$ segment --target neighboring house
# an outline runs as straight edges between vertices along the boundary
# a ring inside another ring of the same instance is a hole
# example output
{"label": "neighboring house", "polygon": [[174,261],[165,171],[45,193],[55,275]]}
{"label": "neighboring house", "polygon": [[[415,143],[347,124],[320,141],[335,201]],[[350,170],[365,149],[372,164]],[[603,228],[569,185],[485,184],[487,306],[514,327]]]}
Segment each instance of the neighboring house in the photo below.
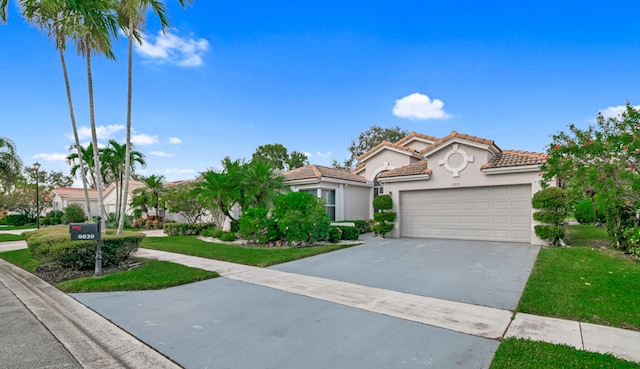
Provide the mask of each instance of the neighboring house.
{"label": "neighboring house", "polygon": [[[86,215],[87,211],[84,193],[84,189],[80,188],[59,187],[52,190],[50,194],[50,197],[52,201],[52,210],[64,211],[69,205],[76,204],[80,205],[85,212]],[[97,190],[93,189],[89,189],[88,192],[92,216],[96,216],[99,214],[98,207],[98,201]]]}
{"label": "neighboring house", "polygon": [[[329,168],[309,166],[284,173],[288,185],[295,191],[316,189],[320,198],[322,189],[334,188],[336,192],[335,201],[336,220],[372,218],[373,210],[371,205],[373,197],[385,193],[391,195],[398,215],[391,237],[418,237],[543,243],[534,233],[532,216],[531,199],[534,193],[541,189],[540,178],[540,166],[545,160],[545,154],[510,150],[502,150],[491,140],[453,132],[446,137],[440,138],[419,134],[414,132],[395,143],[383,142],[359,157],[359,165],[350,173]],[[349,196],[351,187],[357,187],[357,204]],[[344,186],[335,188],[335,182]],[[369,208],[363,213],[362,206]],[[361,190],[368,193],[363,197]],[[309,173],[305,177],[299,173]],[[337,195],[341,190],[342,198]]]}
{"label": "neighboring house", "polygon": [[[105,206],[106,214],[117,213],[117,198],[116,187],[114,183],[111,183],[106,189],[103,193],[103,201]],[[133,215],[133,209],[130,205],[133,196],[133,192],[137,189],[146,187],[144,183],[140,181],[131,180],[129,183],[127,201],[127,205],[125,213],[128,215]]]}

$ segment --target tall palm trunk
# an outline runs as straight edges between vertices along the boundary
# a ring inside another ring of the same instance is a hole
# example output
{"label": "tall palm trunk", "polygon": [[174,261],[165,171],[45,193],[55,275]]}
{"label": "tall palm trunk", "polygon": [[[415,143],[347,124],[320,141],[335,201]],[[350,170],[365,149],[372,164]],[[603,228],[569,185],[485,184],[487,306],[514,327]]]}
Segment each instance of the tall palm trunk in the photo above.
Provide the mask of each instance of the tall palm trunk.
{"label": "tall palm trunk", "polygon": [[129,28],[131,32],[129,36],[128,53],[128,88],[126,134],[125,162],[124,175],[124,187],[122,190],[122,200],[120,204],[120,214],[117,234],[121,234],[124,227],[124,222],[126,214],[126,209],[130,176],[130,168],[131,164],[130,161],[131,121],[132,99],[132,66],[133,44],[133,31],[134,23],[132,17],[129,22]]}
{"label": "tall palm trunk", "polygon": [[[105,226],[105,219],[106,221],[103,195],[102,182],[99,155],[95,118],[94,99],[91,66],[91,52],[88,52],[86,57],[87,63],[87,69],[88,87],[90,111],[90,121],[93,146],[93,152],[95,171],[96,189],[97,189],[99,213],[102,218],[100,226],[103,233],[106,231]],[[86,40],[87,44],[90,40]]]}
{"label": "tall palm trunk", "polygon": [[[81,148],[77,130],[70,86],[63,49],[58,47],[63,72],[67,95],[71,121],[76,145],[78,152],[78,157],[82,159],[82,148]],[[89,196],[88,191],[88,185],[84,165],[84,161],[80,159],[80,167],[81,177],[83,185],[84,193],[87,215],[90,219],[91,215],[91,209]]]}

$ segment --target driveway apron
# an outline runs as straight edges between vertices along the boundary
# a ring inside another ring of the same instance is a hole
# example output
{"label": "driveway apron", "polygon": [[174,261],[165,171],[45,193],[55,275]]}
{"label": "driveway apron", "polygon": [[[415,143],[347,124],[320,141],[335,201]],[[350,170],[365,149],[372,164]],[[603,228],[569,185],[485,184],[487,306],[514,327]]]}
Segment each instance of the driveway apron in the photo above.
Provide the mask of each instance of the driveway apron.
{"label": "driveway apron", "polygon": [[539,252],[540,246],[521,243],[431,239],[383,239],[364,234],[365,245],[342,250],[275,266],[273,269],[294,273],[308,275],[442,299],[509,310],[515,310]]}

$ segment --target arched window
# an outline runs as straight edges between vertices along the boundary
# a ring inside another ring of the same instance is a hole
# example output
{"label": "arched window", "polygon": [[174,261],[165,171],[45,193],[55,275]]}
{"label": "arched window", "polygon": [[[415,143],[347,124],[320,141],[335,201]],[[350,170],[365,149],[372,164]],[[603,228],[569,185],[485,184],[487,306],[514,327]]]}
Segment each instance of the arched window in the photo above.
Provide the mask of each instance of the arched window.
{"label": "arched window", "polygon": [[382,183],[380,183],[378,179],[381,173],[383,173],[384,172],[379,172],[374,179],[373,190],[373,196],[374,198],[384,193],[384,189]]}

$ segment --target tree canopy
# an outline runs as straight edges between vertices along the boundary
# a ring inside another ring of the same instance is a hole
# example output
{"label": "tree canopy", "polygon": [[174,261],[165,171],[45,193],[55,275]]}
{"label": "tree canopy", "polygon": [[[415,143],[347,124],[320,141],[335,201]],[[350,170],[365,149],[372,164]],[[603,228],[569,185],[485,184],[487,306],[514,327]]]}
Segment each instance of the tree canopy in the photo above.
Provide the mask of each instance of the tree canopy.
{"label": "tree canopy", "polygon": [[[604,201],[608,228],[624,224],[626,220],[620,217],[626,217],[628,207],[637,209],[640,204],[640,126],[640,111],[627,103],[624,112],[615,117],[609,117],[599,114],[596,119],[596,124],[582,129],[571,123],[568,132],[561,131],[552,136],[552,141],[547,150],[548,157],[546,163],[542,165],[543,175],[545,182],[555,178],[561,180],[570,191],[574,199],[590,198],[595,202],[596,197]],[[620,236],[622,229],[609,229],[609,234],[614,244],[620,246]]]}
{"label": "tree canopy", "polygon": [[271,163],[274,168],[280,170],[289,170],[298,168],[308,164],[308,156],[301,152],[293,151],[289,154],[288,149],[281,144],[277,143],[275,144],[268,144],[259,146],[253,154],[252,157],[252,161],[260,160]]}
{"label": "tree canopy", "polygon": [[333,166],[337,168],[348,169],[352,168],[357,162],[357,158],[384,141],[395,142],[408,135],[410,132],[399,127],[400,126],[390,127],[382,127],[377,125],[373,125],[368,129],[360,133],[357,139],[352,139],[348,150],[352,155],[341,163],[336,160],[333,161]]}

